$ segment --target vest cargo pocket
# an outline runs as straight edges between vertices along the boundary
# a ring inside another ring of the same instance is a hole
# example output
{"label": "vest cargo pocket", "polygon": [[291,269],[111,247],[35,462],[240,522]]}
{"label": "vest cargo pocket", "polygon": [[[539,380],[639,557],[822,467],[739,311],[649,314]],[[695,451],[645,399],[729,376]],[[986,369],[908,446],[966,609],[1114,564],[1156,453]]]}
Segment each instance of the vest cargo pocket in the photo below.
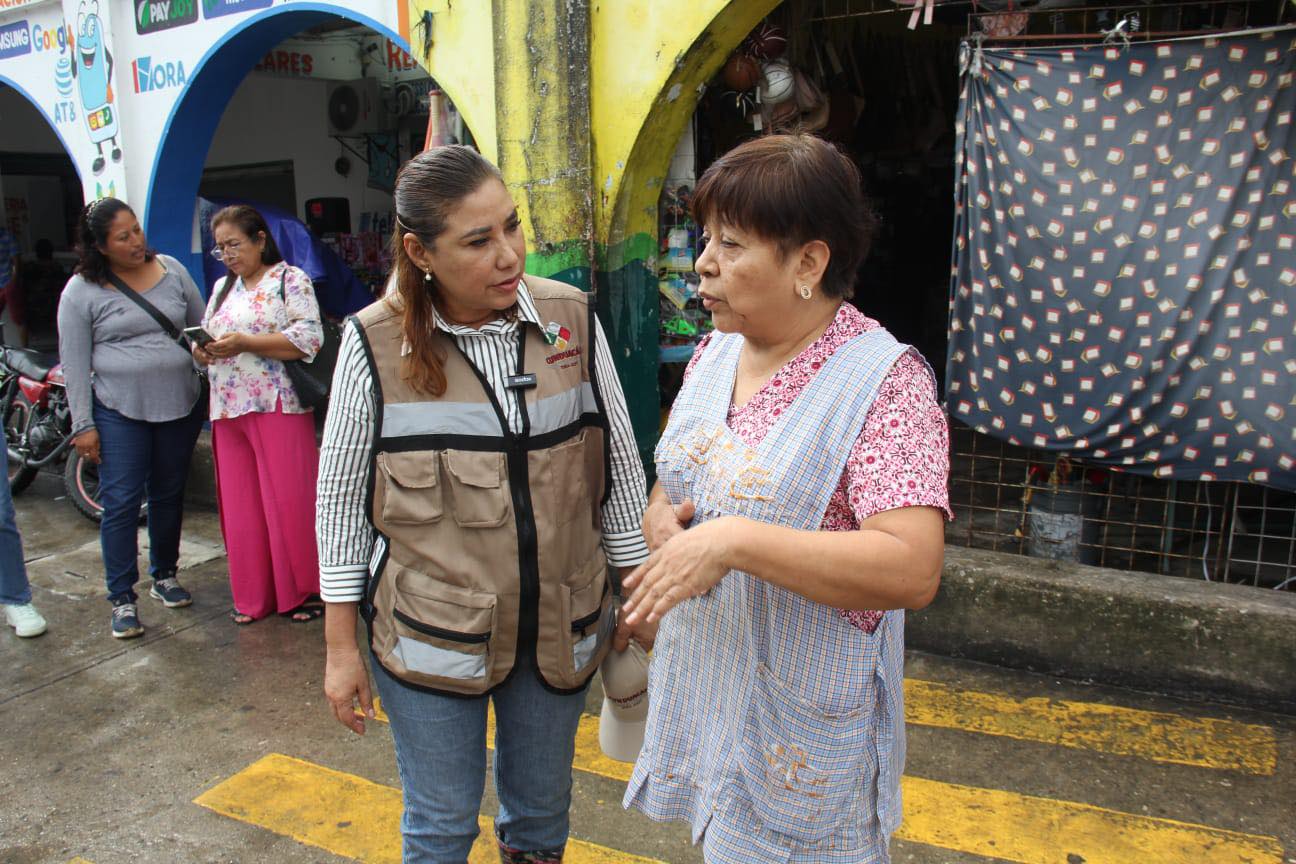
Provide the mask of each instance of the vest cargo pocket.
{"label": "vest cargo pocket", "polygon": [[608,629],[610,584],[607,578],[607,569],[600,556],[596,567],[591,572],[583,574],[576,587],[567,588],[566,619],[570,621],[571,659],[574,674],[578,680],[597,658]]}
{"label": "vest cargo pocket", "polygon": [[380,511],[383,522],[395,525],[423,524],[439,520],[443,514],[442,493],[439,482],[439,467],[436,454],[425,451],[404,453],[386,452],[377,454],[382,501]]}
{"label": "vest cargo pocket", "polygon": [[491,676],[493,654],[491,642],[495,625],[496,599],[493,595],[441,583],[421,574],[403,568],[396,572],[394,605],[391,612],[392,646],[384,664],[411,674],[414,683],[446,683],[458,689],[486,689]]}
{"label": "vest cargo pocket", "polygon": [[503,453],[455,450],[447,450],[442,453],[449,476],[449,483],[456,522],[460,527],[491,528],[502,526],[508,515],[507,491],[502,484]]}
{"label": "vest cargo pocket", "polygon": [[877,764],[868,766],[872,714],[866,707],[843,714],[825,714],[777,680],[764,663],[757,666],[753,690],[753,701],[742,728],[738,757],[739,768],[756,816],[768,828],[808,844],[828,839],[842,824],[859,816],[855,810],[866,786],[875,782]]}
{"label": "vest cargo pocket", "polygon": [[585,450],[588,430],[582,429],[575,437],[554,447],[549,450],[549,476],[550,506],[556,523],[565,525],[579,518],[591,519],[591,503],[589,499]]}

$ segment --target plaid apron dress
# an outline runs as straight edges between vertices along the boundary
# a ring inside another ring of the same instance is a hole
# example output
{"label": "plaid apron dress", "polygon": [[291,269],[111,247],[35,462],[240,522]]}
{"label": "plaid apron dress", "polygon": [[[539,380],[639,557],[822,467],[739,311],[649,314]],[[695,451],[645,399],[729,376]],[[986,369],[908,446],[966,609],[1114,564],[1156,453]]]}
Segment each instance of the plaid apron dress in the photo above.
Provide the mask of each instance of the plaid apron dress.
{"label": "plaid apron dress", "polygon": [[[734,570],[706,595],[683,602],[663,618],[650,666],[650,705],[645,742],[623,801],[654,819],[690,821],[694,843],[703,838],[706,861],[856,864],[888,861],[887,840],[900,823],[900,781],[905,753],[903,722],[903,610],[888,611],[872,635],[848,623],[831,608]],[[728,513],[802,530],[818,530],[879,386],[906,347],[881,328],[861,334],[836,350],[756,448],[748,447],[726,424],[743,337],[716,333],[680,393],[655,454],[659,481],[673,504],[690,498],[697,508],[693,525]]]}

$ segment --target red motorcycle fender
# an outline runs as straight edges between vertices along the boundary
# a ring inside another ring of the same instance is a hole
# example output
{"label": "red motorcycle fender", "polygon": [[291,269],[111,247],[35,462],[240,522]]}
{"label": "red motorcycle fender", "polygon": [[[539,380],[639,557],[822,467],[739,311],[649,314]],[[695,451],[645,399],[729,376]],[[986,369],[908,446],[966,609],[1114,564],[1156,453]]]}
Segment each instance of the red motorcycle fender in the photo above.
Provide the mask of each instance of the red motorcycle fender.
{"label": "red motorcycle fender", "polygon": [[21,375],[18,382],[20,390],[32,404],[41,408],[47,407],[48,395],[51,389],[51,384],[44,382],[38,382]]}

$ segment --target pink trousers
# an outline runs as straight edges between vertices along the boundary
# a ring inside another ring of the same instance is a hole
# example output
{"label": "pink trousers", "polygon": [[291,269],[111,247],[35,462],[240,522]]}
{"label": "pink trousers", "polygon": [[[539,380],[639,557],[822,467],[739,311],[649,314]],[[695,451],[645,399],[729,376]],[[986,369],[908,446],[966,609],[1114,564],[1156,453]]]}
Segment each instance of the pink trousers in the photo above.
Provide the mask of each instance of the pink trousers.
{"label": "pink trousers", "polygon": [[254,618],[291,611],[319,589],[319,571],[314,523],[318,462],[313,413],[285,414],[278,410],[273,413],[252,413],[212,422],[213,446],[217,480],[220,521],[225,542],[235,610]]}

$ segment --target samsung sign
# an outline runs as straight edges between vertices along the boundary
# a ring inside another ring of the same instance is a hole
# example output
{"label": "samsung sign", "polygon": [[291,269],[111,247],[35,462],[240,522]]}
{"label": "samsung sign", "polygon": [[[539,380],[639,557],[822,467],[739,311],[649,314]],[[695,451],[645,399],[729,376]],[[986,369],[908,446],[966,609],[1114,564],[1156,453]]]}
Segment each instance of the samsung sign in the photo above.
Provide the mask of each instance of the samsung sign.
{"label": "samsung sign", "polygon": [[32,49],[28,21],[22,20],[0,27],[0,60],[30,53]]}

